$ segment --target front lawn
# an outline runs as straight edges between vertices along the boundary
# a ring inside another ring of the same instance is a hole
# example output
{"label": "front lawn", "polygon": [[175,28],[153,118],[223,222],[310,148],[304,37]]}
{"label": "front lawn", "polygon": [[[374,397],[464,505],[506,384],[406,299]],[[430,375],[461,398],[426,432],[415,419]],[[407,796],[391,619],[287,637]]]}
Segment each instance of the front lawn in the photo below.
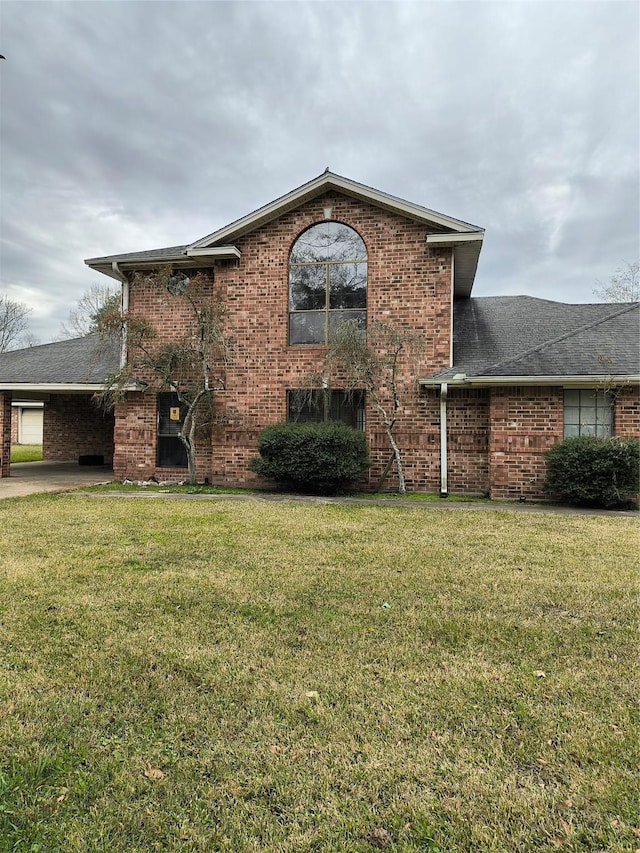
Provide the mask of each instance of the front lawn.
{"label": "front lawn", "polygon": [[10,459],[11,463],[16,463],[42,461],[43,457],[43,450],[42,445],[12,445],[11,448]]}
{"label": "front lawn", "polygon": [[426,851],[433,853],[576,851],[634,852],[640,845],[637,714],[637,526],[630,518],[326,504],[182,501],[64,495],[0,501],[0,851],[127,851]]}

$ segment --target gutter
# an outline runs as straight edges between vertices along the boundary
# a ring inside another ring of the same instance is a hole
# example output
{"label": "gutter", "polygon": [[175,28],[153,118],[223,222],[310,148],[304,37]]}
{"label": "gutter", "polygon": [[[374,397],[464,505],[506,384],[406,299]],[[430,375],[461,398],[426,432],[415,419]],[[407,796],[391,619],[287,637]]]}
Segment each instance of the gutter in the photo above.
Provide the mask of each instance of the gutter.
{"label": "gutter", "polygon": [[[122,285],[121,300],[121,312],[125,317],[129,309],[129,281],[127,277],[120,268],[117,261],[113,261],[111,266],[114,276],[120,280]],[[120,359],[120,367],[124,368],[127,357],[127,328],[125,323],[122,329]]]}
{"label": "gutter", "polygon": [[459,373],[448,379],[427,378],[418,380],[419,386],[437,388],[445,384],[457,387],[488,387],[498,385],[506,385],[517,386],[521,385],[544,386],[582,387],[592,387],[596,384],[624,382],[630,384],[640,384],[640,374],[605,374],[540,376],[522,376],[473,376],[469,377],[463,373]]}

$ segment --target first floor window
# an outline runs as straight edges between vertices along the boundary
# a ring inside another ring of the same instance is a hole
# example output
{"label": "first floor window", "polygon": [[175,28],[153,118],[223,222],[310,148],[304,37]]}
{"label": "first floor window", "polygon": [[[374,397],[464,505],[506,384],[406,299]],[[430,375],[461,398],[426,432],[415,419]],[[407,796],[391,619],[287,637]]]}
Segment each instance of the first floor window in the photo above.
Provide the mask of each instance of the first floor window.
{"label": "first floor window", "polygon": [[184,407],[180,406],[177,393],[159,393],[157,399],[157,466],[164,468],[186,468],[188,464],[186,451],[179,437],[179,433],[185,417]]}
{"label": "first floor window", "polygon": [[287,417],[289,422],[309,422],[338,421],[357,429],[364,430],[365,395],[363,391],[333,391],[321,389],[299,389],[288,391],[287,396],[288,410]]}
{"label": "first floor window", "polygon": [[586,436],[609,437],[613,434],[613,416],[611,399],[607,391],[592,389],[566,389],[564,393],[564,437]]}

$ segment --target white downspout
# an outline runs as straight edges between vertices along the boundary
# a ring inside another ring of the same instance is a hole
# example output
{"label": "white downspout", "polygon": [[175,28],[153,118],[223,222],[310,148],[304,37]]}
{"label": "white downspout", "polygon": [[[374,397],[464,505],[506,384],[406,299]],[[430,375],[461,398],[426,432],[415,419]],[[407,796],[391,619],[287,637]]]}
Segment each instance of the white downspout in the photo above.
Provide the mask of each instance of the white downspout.
{"label": "white downspout", "polygon": [[[117,261],[112,261],[112,270],[122,283],[121,300],[121,313],[126,316],[129,308],[129,283],[127,277],[119,268]],[[123,325],[121,342],[120,363],[121,369],[125,366],[127,358],[127,334],[126,325]]]}
{"label": "white downspout", "polygon": [[441,384],[440,389],[440,498],[448,498],[447,441],[447,395],[448,387],[446,382]]}

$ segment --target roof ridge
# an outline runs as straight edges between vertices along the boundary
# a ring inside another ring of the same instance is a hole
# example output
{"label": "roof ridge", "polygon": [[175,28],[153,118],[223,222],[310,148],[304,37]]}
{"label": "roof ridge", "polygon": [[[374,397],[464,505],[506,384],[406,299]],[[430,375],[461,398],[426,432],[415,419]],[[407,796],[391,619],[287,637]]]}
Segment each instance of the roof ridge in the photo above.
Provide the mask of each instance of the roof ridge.
{"label": "roof ridge", "polygon": [[507,359],[502,360],[486,366],[477,375],[482,375],[489,370],[494,370],[504,365],[508,365],[534,353],[539,352],[546,348],[572,337],[597,326],[625,313],[640,307],[640,303],[637,302],[626,305],[621,309],[613,312],[601,318],[594,320],[555,338],[546,341]]}

